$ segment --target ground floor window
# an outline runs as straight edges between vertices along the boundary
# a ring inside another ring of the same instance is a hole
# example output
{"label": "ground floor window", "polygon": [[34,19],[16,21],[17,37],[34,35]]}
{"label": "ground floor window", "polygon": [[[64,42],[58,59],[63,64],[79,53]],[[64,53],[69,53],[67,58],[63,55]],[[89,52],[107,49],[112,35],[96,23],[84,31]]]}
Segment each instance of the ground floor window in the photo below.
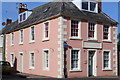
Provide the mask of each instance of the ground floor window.
{"label": "ground floor window", "polygon": [[71,54],[71,70],[79,70],[80,68],[80,50],[78,49],[72,49],[71,52],[70,56]]}
{"label": "ground floor window", "polygon": [[34,62],[34,55],[35,57],[34,53],[30,53],[30,68],[34,68],[35,64],[34,65],[35,60]]}
{"label": "ground floor window", "polygon": [[110,51],[104,51],[103,54],[103,69],[110,69]]}
{"label": "ground floor window", "polygon": [[49,50],[44,50],[44,69],[49,69]]}

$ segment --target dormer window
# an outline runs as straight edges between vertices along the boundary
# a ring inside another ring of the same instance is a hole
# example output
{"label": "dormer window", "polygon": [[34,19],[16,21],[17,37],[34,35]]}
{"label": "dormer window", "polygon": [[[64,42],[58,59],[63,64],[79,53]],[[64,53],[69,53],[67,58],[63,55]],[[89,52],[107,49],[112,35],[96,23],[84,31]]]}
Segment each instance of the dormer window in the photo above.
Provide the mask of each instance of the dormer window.
{"label": "dormer window", "polygon": [[97,2],[93,1],[82,1],[82,10],[84,10],[92,12],[96,12],[97,14],[98,10],[98,6]]}
{"label": "dormer window", "polygon": [[30,11],[27,11],[20,13],[18,17],[19,24],[20,23],[24,21],[29,17],[32,12]]}
{"label": "dormer window", "polygon": [[19,23],[25,21],[26,19],[26,12],[22,13],[19,15]]}

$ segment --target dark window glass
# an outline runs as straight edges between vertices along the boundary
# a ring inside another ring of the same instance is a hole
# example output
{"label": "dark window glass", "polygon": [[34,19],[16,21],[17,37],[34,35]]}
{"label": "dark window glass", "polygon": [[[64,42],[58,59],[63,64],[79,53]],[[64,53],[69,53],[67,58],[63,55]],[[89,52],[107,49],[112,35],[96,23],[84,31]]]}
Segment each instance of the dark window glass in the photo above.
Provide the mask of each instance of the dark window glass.
{"label": "dark window glass", "polygon": [[88,10],[88,2],[82,2],[82,9]]}
{"label": "dark window glass", "polygon": [[26,18],[26,13],[24,13],[23,16],[23,20],[27,19]]}
{"label": "dark window glass", "polygon": [[22,15],[20,15],[20,21],[22,21]]}
{"label": "dark window glass", "polygon": [[96,5],[96,3],[94,2],[90,2],[90,9],[91,11],[95,11]]}

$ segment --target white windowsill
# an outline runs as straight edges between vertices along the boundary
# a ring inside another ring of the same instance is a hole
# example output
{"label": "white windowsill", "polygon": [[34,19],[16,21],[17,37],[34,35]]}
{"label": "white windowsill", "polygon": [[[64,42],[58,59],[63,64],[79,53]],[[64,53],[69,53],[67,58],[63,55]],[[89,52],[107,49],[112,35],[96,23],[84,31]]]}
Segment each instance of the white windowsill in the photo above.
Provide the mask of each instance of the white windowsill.
{"label": "white windowsill", "polygon": [[79,37],[71,37],[68,39],[73,40],[83,40]]}
{"label": "white windowsill", "polygon": [[45,71],[49,71],[49,68],[44,68],[43,70]]}
{"label": "white windowsill", "polygon": [[98,39],[92,38],[88,38],[88,40],[96,40]]}
{"label": "white windowsill", "polygon": [[109,68],[107,69],[101,69],[104,71],[111,71],[113,69]]}
{"label": "white windowsill", "polygon": [[11,46],[14,46],[14,44],[11,44]]}
{"label": "white windowsill", "polygon": [[29,44],[30,43],[34,43],[36,41],[34,40],[30,40]]}
{"label": "white windowsill", "polygon": [[49,41],[49,38],[46,38],[42,39],[42,42],[47,41]]}
{"label": "white windowsill", "polygon": [[36,68],[35,67],[31,67],[28,69],[32,70]]}
{"label": "white windowsill", "polygon": [[68,71],[72,72],[81,72],[83,70],[79,69],[75,69],[71,70]]}
{"label": "white windowsill", "polygon": [[23,45],[23,42],[19,42],[20,45]]}
{"label": "white windowsill", "polygon": [[101,40],[104,42],[113,42],[110,40]]}

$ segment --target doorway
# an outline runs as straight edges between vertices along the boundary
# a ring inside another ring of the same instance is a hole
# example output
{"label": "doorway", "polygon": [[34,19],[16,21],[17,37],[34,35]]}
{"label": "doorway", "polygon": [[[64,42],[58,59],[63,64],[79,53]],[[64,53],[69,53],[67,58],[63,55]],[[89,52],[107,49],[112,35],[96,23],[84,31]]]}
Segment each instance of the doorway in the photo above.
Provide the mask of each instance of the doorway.
{"label": "doorway", "polygon": [[20,66],[20,72],[23,72],[23,53],[20,53],[20,64],[19,62]]}
{"label": "doorway", "polygon": [[96,58],[96,51],[94,50],[89,50],[88,65],[88,76],[96,76],[96,70],[97,72],[96,65],[96,61],[97,63]]}

